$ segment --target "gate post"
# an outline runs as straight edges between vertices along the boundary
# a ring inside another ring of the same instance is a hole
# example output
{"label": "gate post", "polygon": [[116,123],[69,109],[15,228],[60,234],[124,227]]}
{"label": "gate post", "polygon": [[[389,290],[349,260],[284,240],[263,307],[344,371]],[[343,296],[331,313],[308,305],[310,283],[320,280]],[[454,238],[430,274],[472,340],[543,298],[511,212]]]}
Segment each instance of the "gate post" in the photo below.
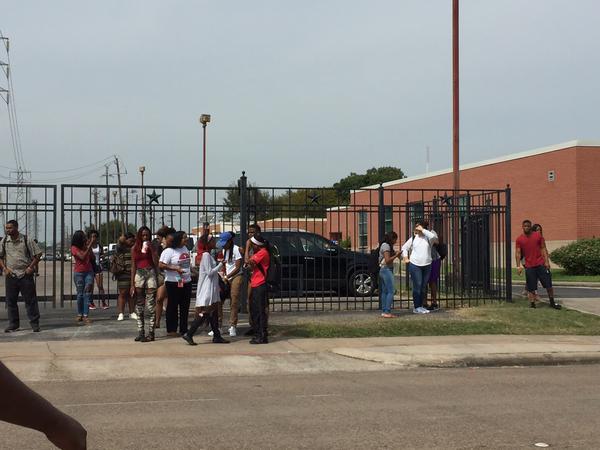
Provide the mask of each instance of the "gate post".
{"label": "gate post", "polygon": [[59,295],[61,308],[64,307],[64,283],[65,257],[64,259],[65,251],[65,247],[64,243],[65,237],[65,213],[64,209],[65,201],[65,189],[64,185],[61,185],[61,208],[60,212],[61,216],[61,222],[60,253],[61,257],[60,266],[60,291]]}
{"label": "gate post", "polygon": [[378,190],[378,244],[382,242],[384,238],[385,232],[385,214],[384,195],[384,191],[383,184],[380,183]]}
{"label": "gate post", "polygon": [[[244,250],[248,235],[247,237],[248,215],[248,205],[247,178],[243,170],[242,175],[238,181],[238,186],[240,198],[240,247]],[[243,276],[241,293],[240,306],[242,313],[248,313],[247,296],[248,288],[247,277]]]}
{"label": "gate post", "polygon": [[[53,204],[54,208],[53,215],[53,244],[52,246],[55,257],[53,262],[52,273],[53,279],[52,288],[53,308],[56,308],[57,295],[56,270],[57,239],[57,217],[56,213],[57,207],[57,187],[56,185],[52,187],[53,191]],[[61,250],[61,260],[63,260],[63,254]],[[64,281],[61,269],[61,279]],[[61,205],[62,208],[62,202]]]}
{"label": "gate post", "polygon": [[511,190],[510,185],[507,185],[505,192],[505,204],[506,202],[505,211],[505,251],[506,291],[506,298],[508,302],[513,302],[512,293],[512,276],[511,235]]}

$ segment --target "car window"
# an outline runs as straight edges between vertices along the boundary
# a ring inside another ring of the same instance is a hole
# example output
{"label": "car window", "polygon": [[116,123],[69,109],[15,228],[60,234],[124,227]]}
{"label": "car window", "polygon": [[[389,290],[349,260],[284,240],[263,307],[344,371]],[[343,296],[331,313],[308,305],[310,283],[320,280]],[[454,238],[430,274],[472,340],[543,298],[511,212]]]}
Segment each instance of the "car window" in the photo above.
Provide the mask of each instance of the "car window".
{"label": "car window", "polygon": [[295,254],[299,252],[298,247],[299,245],[296,238],[293,234],[271,234],[269,233],[266,237],[272,246],[275,247],[278,254],[288,255]]}
{"label": "car window", "polygon": [[323,253],[327,251],[327,249],[331,247],[331,244],[325,239],[317,235],[304,234],[306,235],[300,235],[299,237],[303,250],[308,253]]}

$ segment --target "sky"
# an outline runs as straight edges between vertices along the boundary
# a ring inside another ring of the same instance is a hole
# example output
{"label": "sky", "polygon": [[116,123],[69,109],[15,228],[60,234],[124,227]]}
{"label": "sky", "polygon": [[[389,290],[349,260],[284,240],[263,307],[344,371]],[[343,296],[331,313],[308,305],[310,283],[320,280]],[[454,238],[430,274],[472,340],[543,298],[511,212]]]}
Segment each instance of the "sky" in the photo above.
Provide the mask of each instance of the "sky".
{"label": "sky", "polygon": [[[296,2],[268,0],[247,1],[163,0],[86,2],[71,0],[38,1],[4,0],[0,29],[10,40],[11,67],[24,161],[35,183],[63,179],[79,183],[103,183],[101,161],[116,153],[126,168],[123,183],[139,183],[138,165],[146,166],[146,184],[191,185],[202,184],[202,128],[197,120],[202,112],[213,115],[207,130],[207,186],[228,186],[245,170],[251,182],[261,186],[328,186],[350,173],[388,165],[400,167],[409,176],[426,172],[426,147],[430,147],[430,171],[452,167],[451,0],[374,0],[370,2],[331,0]],[[600,101],[599,2],[595,0],[462,0],[460,37],[461,79],[461,164],[473,162],[576,139],[600,139],[598,108]],[[0,102],[0,176],[7,177],[14,164],[6,106]],[[0,87],[6,87],[6,80],[0,72]],[[0,49],[0,61],[6,61],[4,49]]]}

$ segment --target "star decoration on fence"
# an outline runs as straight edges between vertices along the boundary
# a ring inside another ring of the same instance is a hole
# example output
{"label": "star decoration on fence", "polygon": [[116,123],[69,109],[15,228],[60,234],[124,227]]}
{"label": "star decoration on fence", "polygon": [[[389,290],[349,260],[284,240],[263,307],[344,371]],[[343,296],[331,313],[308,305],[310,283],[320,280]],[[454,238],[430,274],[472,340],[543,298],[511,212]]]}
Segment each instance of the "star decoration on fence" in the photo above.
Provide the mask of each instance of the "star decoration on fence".
{"label": "star decoration on fence", "polygon": [[320,195],[313,192],[312,194],[308,195],[307,196],[307,197],[310,201],[311,204],[319,204]]}
{"label": "star decoration on fence", "polygon": [[157,194],[155,190],[153,190],[152,193],[146,195],[149,199],[149,205],[151,205],[153,203],[159,204],[159,199],[162,195],[161,194]]}
{"label": "star decoration on fence", "polygon": [[452,206],[452,197],[449,196],[445,193],[444,195],[440,197],[442,201],[442,203],[448,206]]}

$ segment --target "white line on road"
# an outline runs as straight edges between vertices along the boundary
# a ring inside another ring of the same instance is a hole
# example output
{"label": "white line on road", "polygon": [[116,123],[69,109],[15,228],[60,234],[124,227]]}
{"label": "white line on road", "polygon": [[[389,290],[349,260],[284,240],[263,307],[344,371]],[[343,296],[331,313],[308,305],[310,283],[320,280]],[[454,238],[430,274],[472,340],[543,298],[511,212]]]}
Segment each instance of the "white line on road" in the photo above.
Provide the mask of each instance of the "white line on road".
{"label": "white line on road", "polygon": [[57,406],[64,407],[91,406],[114,406],[125,405],[148,404],[170,403],[193,402],[198,402],[217,401],[220,399],[214,398],[199,398],[197,399],[187,399],[165,400],[158,400],[136,401],[109,402],[80,403],[70,404],[63,404]]}

